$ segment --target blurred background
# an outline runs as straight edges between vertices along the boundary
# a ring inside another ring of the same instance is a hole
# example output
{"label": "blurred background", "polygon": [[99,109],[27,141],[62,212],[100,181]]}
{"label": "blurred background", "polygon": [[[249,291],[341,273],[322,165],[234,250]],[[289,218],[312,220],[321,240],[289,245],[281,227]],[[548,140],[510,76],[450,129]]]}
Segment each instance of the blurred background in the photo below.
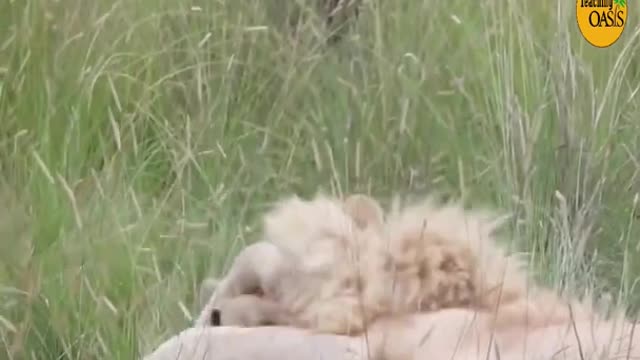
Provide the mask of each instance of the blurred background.
{"label": "blurred background", "polygon": [[[592,47],[579,34],[572,2],[526,2],[511,0],[449,0],[363,1],[357,21],[346,21],[339,42],[327,41],[326,13],[307,0],[309,8],[290,6],[295,0],[150,1],[4,0],[0,5],[0,359],[130,359],[148,351],[170,335],[189,325],[196,314],[200,281],[221,272],[239,247],[256,240],[261,214],[275,199],[294,193],[307,197],[321,190],[338,194],[364,192],[386,201],[395,194],[418,195],[436,193],[474,207],[492,207],[515,214],[502,234],[504,242],[530,253],[540,281],[579,293],[590,291],[610,302],[624,306],[640,303],[636,280],[640,274],[638,194],[640,190],[640,67],[638,14],[631,13],[621,40],[605,50]],[[346,12],[331,27],[355,17]]]}

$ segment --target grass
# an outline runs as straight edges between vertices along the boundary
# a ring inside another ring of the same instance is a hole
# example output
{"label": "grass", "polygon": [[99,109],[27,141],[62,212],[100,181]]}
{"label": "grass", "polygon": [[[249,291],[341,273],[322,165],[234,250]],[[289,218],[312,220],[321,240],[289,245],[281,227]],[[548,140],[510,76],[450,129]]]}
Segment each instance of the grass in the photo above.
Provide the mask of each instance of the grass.
{"label": "grass", "polygon": [[608,49],[594,49],[581,37],[575,21],[573,4],[506,0],[429,2],[425,1],[378,1],[366,7],[352,34],[336,47],[325,48],[309,28],[295,47],[263,11],[268,1],[155,1],[8,0],[0,4],[0,359],[133,359],[189,324],[196,311],[198,285],[205,276],[219,272],[238,246],[255,239],[260,212],[278,197],[294,192],[308,197],[320,189],[332,192],[367,192],[386,199],[395,192],[420,193],[435,191],[476,206],[493,206],[516,214],[506,232],[520,250],[530,251],[543,281],[607,296],[625,306],[640,303],[636,280],[640,274],[638,204],[640,165],[640,33],[634,6],[622,38]]}

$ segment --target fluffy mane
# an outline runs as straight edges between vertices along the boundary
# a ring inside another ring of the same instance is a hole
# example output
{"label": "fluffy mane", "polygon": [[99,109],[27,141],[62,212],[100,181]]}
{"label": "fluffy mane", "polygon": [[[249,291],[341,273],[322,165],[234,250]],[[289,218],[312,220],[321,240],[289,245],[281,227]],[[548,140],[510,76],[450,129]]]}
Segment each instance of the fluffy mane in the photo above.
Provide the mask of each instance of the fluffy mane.
{"label": "fluffy mane", "polygon": [[471,308],[486,311],[496,311],[496,322],[521,321],[523,316],[542,323],[566,321],[569,316],[587,316],[591,307],[577,302],[572,304],[573,310],[553,292],[532,285],[523,256],[508,251],[495,240],[495,233],[509,217],[487,211],[470,211],[455,203],[440,203],[430,196],[404,205],[397,199],[386,215],[373,199],[366,197],[339,199],[320,194],[308,201],[294,196],[278,202],[264,217],[264,239],[282,249],[296,266],[295,279],[279,295],[279,301],[300,320],[300,326],[339,334],[360,332],[370,323],[380,317],[457,307]]}

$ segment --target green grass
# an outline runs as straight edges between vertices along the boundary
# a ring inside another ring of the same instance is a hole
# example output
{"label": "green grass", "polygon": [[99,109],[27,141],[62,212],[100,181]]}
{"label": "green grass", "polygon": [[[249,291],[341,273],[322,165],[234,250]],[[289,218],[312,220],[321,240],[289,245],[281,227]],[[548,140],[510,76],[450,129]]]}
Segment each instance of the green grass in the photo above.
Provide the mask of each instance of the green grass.
{"label": "green grass", "polygon": [[154,1],[6,0],[0,3],[0,359],[131,359],[188,325],[195,314],[198,286],[203,277],[219,272],[237,247],[255,239],[260,214],[273,199],[294,192],[308,197],[318,191],[371,193],[384,199],[397,192],[438,192],[476,206],[494,206],[516,214],[506,233],[521,250],[530,251],[544,281],[606,294],[623,304],[640,304],[636,280],[640,274],[637,196],[640,191],[640,43],[637,18],[640,10],[632,6],[624,36],[609,49],[594,49],[578,33],[572,2],[525,2],[512,0],[380,1],[364,9],[361,20],[343,44],[327,49],[309,31],[295,48],[266,17],[262,2],[248,0],[195,2]]}

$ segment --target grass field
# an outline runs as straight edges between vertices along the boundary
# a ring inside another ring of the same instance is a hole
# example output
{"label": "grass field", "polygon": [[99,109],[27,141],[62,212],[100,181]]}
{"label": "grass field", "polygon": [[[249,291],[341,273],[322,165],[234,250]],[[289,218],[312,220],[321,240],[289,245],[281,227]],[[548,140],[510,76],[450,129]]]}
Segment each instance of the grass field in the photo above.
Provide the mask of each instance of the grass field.
{"label": "grass field", "polygon": [[6,0],[0,3],[0,359],[132,359],[192,322],[200,280],[219,271],[238,246],[255,239],[260,212],[276,198],[293,192],[310,197],[320,188],[328,192],[366,192],[387,200],[392,194],[437,192],[475,206],[493,206],[516,214],[504,234],[522,250],[531,251],[542,280],[581,291],[588,289],[627,306],[640,303],[636,280],[640,275],[638,194],[640,190],[640,72],[639,9],[630,1],[629,23],[621,39],[607,50],[591,47],[578,32],[573,2],[527,2],[511,0],[378,1],[362,10],[360,22],[340,46],[326,48],[308,31],[296,46],[284,38],[264,5],[279,1],[59,0]]}

